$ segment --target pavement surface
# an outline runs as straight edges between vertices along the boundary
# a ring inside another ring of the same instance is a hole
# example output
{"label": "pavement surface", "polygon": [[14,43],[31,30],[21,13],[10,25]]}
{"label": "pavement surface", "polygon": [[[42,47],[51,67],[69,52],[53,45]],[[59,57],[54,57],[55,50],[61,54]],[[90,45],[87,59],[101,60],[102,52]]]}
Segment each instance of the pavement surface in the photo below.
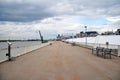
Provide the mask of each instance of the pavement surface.
{"label": "pavement surface", "polygon": [[69,44],[68,44],[61,42],[57,41],[59,42],[54,42],[53,44],[36,50],[22,56],[18,57],[13,61],[9,62],[7,61],[0,64],[0,80],[120,80],[120,57],[113,57],[112,55],[112,59],[105,59],[101,57],[91,54],[91,50],[83,48],[76,46],[72,46]]}

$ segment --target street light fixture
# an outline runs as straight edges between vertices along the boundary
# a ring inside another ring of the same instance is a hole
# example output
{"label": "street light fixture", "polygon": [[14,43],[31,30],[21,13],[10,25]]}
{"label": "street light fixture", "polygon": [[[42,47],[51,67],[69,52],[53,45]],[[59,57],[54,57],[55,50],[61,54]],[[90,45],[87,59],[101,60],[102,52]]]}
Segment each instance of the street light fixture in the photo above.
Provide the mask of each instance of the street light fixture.
{"label": "street light fixture", "polygon": [[85,30],[85,44],[87,48],[87,26],[84,26]]}

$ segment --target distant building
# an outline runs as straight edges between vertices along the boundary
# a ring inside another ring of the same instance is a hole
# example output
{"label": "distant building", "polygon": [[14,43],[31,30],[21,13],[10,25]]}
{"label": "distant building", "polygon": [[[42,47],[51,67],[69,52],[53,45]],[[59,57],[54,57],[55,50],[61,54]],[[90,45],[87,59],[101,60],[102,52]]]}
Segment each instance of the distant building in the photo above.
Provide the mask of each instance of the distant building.
{"label": "distant building", "polygon": [[88,31],[84,33],[82,30],[81,32],[76,34],[76,38],[81,38],[86,36],[87,34],[87,37],[94,37],[98,35],[98,32],[94,31]]}
{"label": "distant building", "polygon": [[82,30],[80,33],[80,37],[84,37],[85,35],[85,34]]}
{"label": "distant building", "polygon": [[100,34],[102,35],[112,35],[116,34],[112,31],[108,31],[106,32]]}
{"label": "distant building", "polygon": [[84,33],[88,36],[86,37],[96,37],[98,34],[98,32],[94,31],[88,31]]}
{"label": "distant building", "polygon": [[57,37],[58,38],[55,40],[60,41],[67,39],[73,38],[73,36],[67,35],[62,35],[58,34]]}
{"label": "distant building", "polygon": [[56,40],[59,41],[62,39],[62,38],[60,34],[59,33]]}
{"label": "distant building", "polygon": [[76,33],[76,38],[79,38],[80,36],[79,32],[77,35]]}
{"label": "distant building", "polygon": [[85,34],[82,30],[81,32],[76,34],[76,38],[80,38],[85,36]]}
{"label": "distant building", "polygon": [[120,35],[120,29],[117,29],[116,33],[115,31],[116,35]]}

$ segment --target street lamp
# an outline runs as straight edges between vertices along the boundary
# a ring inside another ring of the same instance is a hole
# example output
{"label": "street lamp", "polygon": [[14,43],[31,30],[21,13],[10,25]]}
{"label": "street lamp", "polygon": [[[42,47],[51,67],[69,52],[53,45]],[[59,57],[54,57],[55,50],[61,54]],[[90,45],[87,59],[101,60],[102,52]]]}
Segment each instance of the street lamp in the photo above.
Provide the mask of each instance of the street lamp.
{"label": "street lamp", "polygon": [[73,44],[73,40],[74,36],[72,32],[72,34],[72,42]]}
{"label": "street lamp", "polygon": [[85,42],[87,48],[87,26],[84,26],[85,30]]}

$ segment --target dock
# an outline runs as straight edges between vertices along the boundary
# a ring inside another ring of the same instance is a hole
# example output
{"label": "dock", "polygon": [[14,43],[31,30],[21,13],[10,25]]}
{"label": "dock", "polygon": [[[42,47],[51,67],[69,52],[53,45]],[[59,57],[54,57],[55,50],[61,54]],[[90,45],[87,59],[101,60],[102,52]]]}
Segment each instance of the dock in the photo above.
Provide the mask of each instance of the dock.
{"label": "dock", "polygon": [[24,55],[17,57],[15,60],[11,61],[7,61],[0,64],[0,80],[120,80],[120,57],[112,56],[112,59],[105,59],[92,54],[92,50],[77,46],[72,46],[71,44],[67,44],[63,42],[57,41],[51,45],[32,51]]}

